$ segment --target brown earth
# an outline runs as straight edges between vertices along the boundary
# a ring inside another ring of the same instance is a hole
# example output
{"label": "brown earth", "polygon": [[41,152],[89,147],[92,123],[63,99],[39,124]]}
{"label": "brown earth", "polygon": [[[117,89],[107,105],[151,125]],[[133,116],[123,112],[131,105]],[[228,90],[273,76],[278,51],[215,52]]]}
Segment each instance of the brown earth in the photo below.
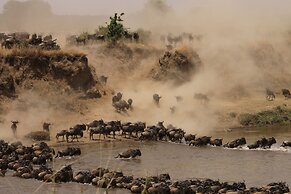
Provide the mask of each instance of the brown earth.
{"label": "brown earth", "polygon": [[150,73],[150,75],[153,79],[163,81],[172,80],[177,83],[183,83],[190,80],[193,74],[198,71],[198,70],[201,65],[201,60],[198,54],[193,50],[186,50],[182,51],[175,50],[171,51],[166,51],[163,56],[159,59],[158,63]]}

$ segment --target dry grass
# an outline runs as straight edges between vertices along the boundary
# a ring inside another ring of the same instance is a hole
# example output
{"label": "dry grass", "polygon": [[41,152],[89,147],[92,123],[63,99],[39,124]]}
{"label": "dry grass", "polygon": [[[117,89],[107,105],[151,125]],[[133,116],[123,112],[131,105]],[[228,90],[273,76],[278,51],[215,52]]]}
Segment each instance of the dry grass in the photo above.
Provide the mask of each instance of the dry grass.
{"label": "dry grass", "polygon": [[38,48],[20,48],[6,49],[0,48],[0,57],[4,57],[2,58],[9,57],[21,56],[32,57],[51,57],[66,56],[70,56],[81,57],[87,55],[78,51],[72,50],[45,50]]}

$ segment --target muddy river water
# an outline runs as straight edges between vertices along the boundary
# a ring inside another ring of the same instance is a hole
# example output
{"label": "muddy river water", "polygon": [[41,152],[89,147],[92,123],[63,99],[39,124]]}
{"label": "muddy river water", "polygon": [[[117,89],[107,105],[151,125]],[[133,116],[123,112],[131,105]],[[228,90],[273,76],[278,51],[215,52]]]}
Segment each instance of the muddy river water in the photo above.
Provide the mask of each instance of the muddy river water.
{"label": "muddy river water", "polygon": [[[160,173],[169,173],[172,179],[180,180],[190,178],[205,178],[218,179],[221,181],[245,181],[248,187],[265,185],[273,181],[285,181],[291,187],[291,149],[283,149],[279,147],[283,140],[291,140],[291,126],[285,126],[281,127],[260,129],[239,129],[228,132],[224,131],[219,131],[212,133],[212,137],[223,137],[225,142],[241,137],[246,137],[248,144],[264,136],[269,137],[274,136],[278,143],[268,150],[248,150],[245,148],[232,150],[218,147],[195,148],[186,145],[163,142],[114,141],[108,142],[98,142],[87,144],[80,144],[82,155],[79,157],[60,159],[56,159],[52,165],[57,169],[66,163],[72,163],[74,171],[88,169],[93,169],[101,166],[106,167],[112,170],[122,170],[125,175],[134,175],[135,177],[156,175]],[[17,193],[26,194],[37,193],[73,193],[104,193],[106,192],[91,185],[83,185],[75,183],[62,184],[44,183],[34,180],[25,180],[13,177],[8,173],[6,177],[0,179],[0,194]],[[125,160],[115,159],[114,155],[129,148],[140,148],[142,152],[142,156],[137,159]],[[109,193],[130,193],[129,191],[123,190],[110,190]],[[56,151],[64,148],[62,147],[56,147]],[[85,138],[84,142],[89,141]]]}

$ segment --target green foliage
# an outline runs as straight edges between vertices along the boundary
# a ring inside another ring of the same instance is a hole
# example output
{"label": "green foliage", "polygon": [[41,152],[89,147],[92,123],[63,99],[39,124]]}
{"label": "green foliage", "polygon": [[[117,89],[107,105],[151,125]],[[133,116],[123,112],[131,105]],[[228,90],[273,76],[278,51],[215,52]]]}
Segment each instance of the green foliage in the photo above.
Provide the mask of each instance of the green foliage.
{"label": "green foliage", "polygon": [[291,109],[283,108],[279,106],[272,110],[264,111],[253,114],[246,113],[239,116],[239,121],[241,125],[246,126],[259,126],[277,124],[286,123],[290,123],[291,119]]}
{"label": "green foliage", "polygon": [[123,24],[122,25],[123,20],[121,18],[124,14],[125,13],[121,13],[119,16],[116,12],[114,16],[115,17],[110,17],[110,22],[107,26],[108,31],[106,36],[108,40],[113,42],[114,43],[115,43],[120,39],[122,38],[125,30]]}

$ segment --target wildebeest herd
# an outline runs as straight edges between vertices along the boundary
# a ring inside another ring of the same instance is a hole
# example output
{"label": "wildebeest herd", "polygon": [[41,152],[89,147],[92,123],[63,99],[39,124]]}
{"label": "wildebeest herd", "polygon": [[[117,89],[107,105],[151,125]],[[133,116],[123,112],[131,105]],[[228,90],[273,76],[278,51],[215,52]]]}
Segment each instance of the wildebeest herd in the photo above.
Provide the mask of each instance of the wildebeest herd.
{"label": "wildebeest herd", "polygon": [[[93,44],[93,43],[104,42],[108,39],[107,38],[105,34],[97,31],[97,32],[91,34],[86,32],[79,35],[72,35],[67,37],[67,43],[71,45],[86,45],[90,43]],[[130,32],[126,30],[125,30],[122,36],[123,40],[131,42],[138,42],[140,37],[138,33],[139,32]]]}
{"label": "wildebeest herd", "polygon": [[[115,188],[127,189],[134,193],[164,194],[183,193],[191,194],[202,193],[245,193],[249,194],[256,193],[289,193],[290,191],[286,183],[280,182],[274,182],[262,187],[253,187],[247,188],[244,182],[221,182],[216,180],[206,179],[194,179],[194,178],[181,181],[177,181],[171,180],[170,174],[161,174],[154,176],[150,176],[138,178],[131,176],[125,175],[120,171],[111,171],[106,168],[99,168],[91,170],[85,170],[74,172],[71,164],[64,166],[58,170],[49,167],[55,153],[54,149],[43,142],[35,144],[31,146],[25,146],[20,142],[16,142],[10,144],[0,139],[0,176],[4,177],[7,171],[10,170],[14,171],[13,176],[26,179],[35,179],[46,182],[64,183],[69,182],[75,182],[85,184],[91,184],[104,189]],[[59,152],[56,157],[68,156],[81,154],[81,150],[74,148],[68,148],[63,151]],[[141,156],[140,149],[131,150],[121,153],[117,156],[121,158],[130,156]]]}
{"label": "wildebeest herd", "polygon": [[14,33],[7,34],[3,33],[0,33],[0,37],[1,47],[6,49],[19,48],[40,48],[46,50],[56,50],[60,49],[60,46],[56,43],[56,39],[53,39],[52,35],[43,36],[41,35],[34,34],[30,35],[29,33],[25,32],[16,32]]}
{"label": "wildebeest herd", "polygon": [[[84,131],[88,131],[90,140],[94,140],[94,135],[98,135],[99,140],[107,138],[111,138],[115,139],[117,135],[124,138],[130,138],[135,140],[146,141],[166,141],[178,143],[185,143],[190,146],[194,146],[198,147],[210,145],[220,147],[218,146],[222,146],[228,148],[237,148],[247,144],[247,140],[243,137],[227,143],[223,144],[223,138],[218,138],[214,139],[211,137],[205,136],[199,137],[195,134],[187,134],[183,129],[175,127],[172,125],[164,126],[164,122],[159,122],[155,125],[148,125],[144,122],[131,122],[111,121],[107,122],[102,120],[95,120],[89,123],[85,124],[78,124],[68,130],[63,130],[57,133],[56,137],[58,141],[60,136],[62,136],[64,141],[65,136],[67,142],[71,142],[78,139],[84,137]],[[273,144],[277,143],[275,137],[267,138],[263,137],[252,144],[245,146],[250,149],[262,148],[263,149],[270,148]],[[281,147],[291,147],[291,142],[285,140],[281,145]]]}
{"label": "wildebeest herd", "polygon": [[[266,90],[266,98],[268,101],[272,101],[275,100],[276,97],[274,92],[268,88]],[[286,100],[290,98],[291,98],[291,94],[289,90],[290,89],[282,89],[281,91],[283,96],[284,96]]]}

